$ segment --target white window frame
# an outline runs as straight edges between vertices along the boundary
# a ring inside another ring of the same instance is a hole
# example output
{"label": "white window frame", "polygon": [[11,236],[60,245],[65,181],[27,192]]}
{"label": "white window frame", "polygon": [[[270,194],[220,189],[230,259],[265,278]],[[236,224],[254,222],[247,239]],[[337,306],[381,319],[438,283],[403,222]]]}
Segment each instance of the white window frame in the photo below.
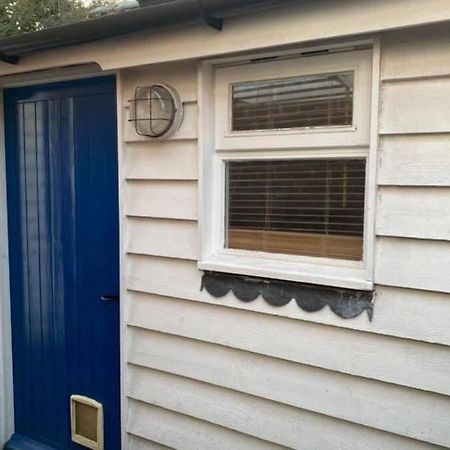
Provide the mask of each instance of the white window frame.
{"label": "white window frame", "polygon": [[[200,122],[199,127],[201,196],[200,201],[200,237],[201,247],[198,265],[200,269],[309,283],[368,290],[373,289],[374,217],[377,133],[378,99],[379,43],[371,41],[373,48],[313,56],[291,58],[284,56],[278,61],[251,63],[251,58],[246,57],[247,63],[234,60],[231,66],[225,66],[223,61],[206,62],[201,64],[199,71],[199,82]],[[241,250],[224,248],[225,236],[225,162],[233,160],[296,159],[338,158],[366,158],[366,183],[363,261],[357,261]],[[307,128],[288,130],[270,130],[235,132],[231,130],[231,86],[236,83],[306,75],[354,71],[354,118],[352,126]]]}

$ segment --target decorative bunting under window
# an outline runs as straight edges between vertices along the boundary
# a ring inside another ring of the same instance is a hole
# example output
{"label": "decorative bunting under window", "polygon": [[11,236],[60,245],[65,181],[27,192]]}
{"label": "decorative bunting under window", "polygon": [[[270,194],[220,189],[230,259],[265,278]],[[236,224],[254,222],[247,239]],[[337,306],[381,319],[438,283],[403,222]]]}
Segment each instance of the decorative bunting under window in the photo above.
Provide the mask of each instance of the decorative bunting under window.
{"label": "decorative bunting under window", "polygon": [[208,293],[217,298],[222,297],[231,292],[240,300],[244,302],[252,302],[260,296],[271,305],[279,307],[287,305],[293,298],[299,307],[308,312],[316,312],[327,306],[338,316],[345,319],[355,318],[365,311],[371,322],[373,315],[374,292],[322,286],[286,281],[267,279],[215,272],[205,272],[202,278],[201,290],[205,289]]}

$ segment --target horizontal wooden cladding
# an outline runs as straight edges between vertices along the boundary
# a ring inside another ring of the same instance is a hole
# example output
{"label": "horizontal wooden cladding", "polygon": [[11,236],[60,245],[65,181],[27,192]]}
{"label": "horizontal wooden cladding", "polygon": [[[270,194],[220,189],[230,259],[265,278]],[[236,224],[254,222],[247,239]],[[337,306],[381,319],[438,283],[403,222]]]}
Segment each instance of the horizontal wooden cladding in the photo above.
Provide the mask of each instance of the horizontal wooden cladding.
{"label": "horizontal wooden cladding", "polygon": [[130,293],[128,294],[129,312],[129,325],[217,344],[344,373],[448,395],[450,391],[448,380],[450,376],[450,348],[443,346],[361,332],[294,320],[235,309],[148,294]]}
{"label": "horizontal wooden cladding", "polygon": [[[196,102],[192,102],[183,104],[183,119],[179,128],[174,134],[166,139],[170,142],[179,140],[196,139],[198,134],[197,127],[198,129],[198,108]],[[125,105],[124,122],[124,141],[128,143],[137,142],[154,142],[154,138],[151,138],[137,134],[135,130],[133,122],[129,121],[130,114],[129,105]]]}
{"label": "horizontal wooden cladding", "polygon": [[125,288],[133,289],[140,288],[150,293],[190,299],[198,299],[200,295],[201,280],[202,272],[198,270],[196,261],[172,258],[147,256],[147,255],[128,254],[127,256],[125,272],[126,282]]}
{"label": "horizontal wooden cladding", "polygon": [[197,140],[173,141],[162,141],[156,142],[150,140],[146,142],[139,142],[127,145],[124,157],[124,164],[125,178],[130,179],[151,179],[174,180],[196,180],[198,176]]}
{"label": "horizontal wooden cladding", "polygon": [[193,221],[187,221],[163,219],[143,218],[132,217],[128,219],[127,232],[128,240],[126,248],[127,252],[141,254],[171,257],[189,259],[197,259],[198,245],[197,247],[198,239],[197,222]]}
{"label": "horizontal wooden cladding", "polygon": [[[193,417],[270,442],[289,448],[298,449],[309,448],[334,449],[353,449],[355,441],[365,449],[401,449],[420,448],[418,443],[370,430],[331,418],[321,416],[299,409],[203,383],[157,371],[136,367],[130,370],[130,383],[128,394],[133,398]],[[331,428],[333,433],[327,433]]]}
{"label": "horizontal wooden cladding", "polygon": [[408,237],[427,239],[450,240],[450,188],[410,187],[381,187],[378,192],[377,235]]}
{"label": "horizontal wooden cladding", "polygon": [[380,134],[388,133],[392,134],[405,133],[431,133],[450,132],[450,91],[450,76],[440,78],[387,82],[382,85],[381,93]]}
{"label": "horizontal wooden cladding", "polygon": [[171,450],[171,448],[148,440],[134,435],[128,435],[128,447],[125,447],[129,450]]}
{"label": "horizontal wooden cladding", "polygon": [[362,260],[363,242],[362,237],[314,233],[306,233],[282,231],[230,228],[228,232],[228,248],[280,253],[321,257],[339,258],[358,261]]}
{"label": "horizontal wooden cladding", "polygon": [[428,135],[420,135],[382,136],[380,142],[379,166],[378,175],[378,184],[383,185],[437,186],[450,186],[450,134],[430,134]]}
{"label": "horizontal wooden cladding", "polygon": [[198,187],[196,181],[186,180],[150,180],[146,181],[142,180],[130,180],[127,184],[127,201],[125,205],[127,215],[141,217],[146,217],[176,219],[196,220],[198,216],[197,212],[198,206]]}
{"label": "horizontal wooden cladding", "polygon": [[130,399],[129,406],[127,431],[141,437],[175,449],[216,450],[280,450],[284,448],[222,427],[214,425],[208,422],[181,414],[147,403]]}
{"label": "horizontal wooden cladding", "polygon": [[[130,346],[129,361],[134,364],[196,380],[305,410],[390,432],[400,435],[442,445],[449,445],[448,421],[450,417],[450,398],[362,378],[350,376],[312,367],[170,335],[132,328],[130,332]],[[139,391],[133,396],[161,404],[160,395],[166,396],[166,389],[171,387],[175,390],[171,395],[181,399],[184,392],[175,392],[182,388],[176,384],[188,383],[175,378],[169,383],[170,378],[152,371],[146,371],[130,366],[130,392]],[[200,395],[201,385],[181,389]],[[146,392],[138,384],[152,385],[151,392]],[[321,426],[328,426],[329,418],[323,417]],[[231,394],[224,391],[222,398],[229,398]],[[314,427],[317,434],[321,437],[323,432]],[[278,441],[291,447],[292,442]],[[268,418],[260,418],[264,425]],[[207,398],[213,400],[213,396],[204,394]],[[297,429],[296,437],[302,432]],[[235,393],[237,403],[241,403]],[[283,412],[279,415],[282,421]],[[276,437],[266,437],[270,440]]]}
{"label": "horizontal wooden cladding", "polygon": [[149,86],[155,84],[165,84],[170,86],[176,90],[179,94],[182,102],[195,102],[197,99],[197,63],[193,61],[188,62],[187,61],[169,63],[154,65],[147,65],[129,69],[122,72],[123,96],[125,100],[133,98],[136,87]]}
{"label": "horizontal wooden cladding", "polygon": [[378,284],[450,293],[450,278],[449,274],[450,260],[450,242],[384,237],[377,238],[376,255],[375,282]]}
{"label": "horizontal wooden cladding", "polygon": [[448,23],[435,25],[418,28],[385,33],[382,37],[381,50],[381,79],[393,79],[413,77],[421,77],[445,75],[450,75],[450,36]]}
{"label": "horizontal wooden cladding", "polygon": [[445,294],[381,286],[376,286],[377,293],[373,321],[369,322],[365,314],[350,320],[341,319],[327,308],[315,313],[308,313],[302,310],[293,301],[283,307],[273,307],[260,298],[251,303],[245,303],[237,299],[231,293],[222,298],[214,298],[204,291],[200,293],[201,278],[202,272],[197,269],[195,261],[139,255],[127,255],[126,287],[139,291],[203,302],[268,314],[363,331],[446,345],[450,345],[450,297]]}

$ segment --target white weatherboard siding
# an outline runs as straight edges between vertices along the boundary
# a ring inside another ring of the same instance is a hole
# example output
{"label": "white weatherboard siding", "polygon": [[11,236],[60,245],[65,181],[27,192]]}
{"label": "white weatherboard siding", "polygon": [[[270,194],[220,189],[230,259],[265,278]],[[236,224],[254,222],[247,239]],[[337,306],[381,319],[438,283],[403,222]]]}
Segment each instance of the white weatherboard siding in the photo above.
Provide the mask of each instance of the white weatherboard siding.
{"label": "white weatherboard siding", "polygon": [[380,143],[379,156],[378,184],[384,186],[405,186],[409,188],[416,187],[450,187],[450,141],[448,133],[431,133],[429,134],[401,134],[383,135]]}
{"label": "white weatherboard siding", "polygon": [[450,241],[450,188],[408,187],[380,187],[379,192],[377,231],[379,235],[416,238],[421,239],[433,239]]}
{"label": "white weatherboard siding", "polygon": [[[125,206],[129,216],[156,218],[195,220],[197,219],[197,193],[198,187],[196,181],[186,180],[152,180],[134,181],[129,180],[128,199]],[[155,202],[154,198],[159,198],[165,200],[160,202]]]}
{"label": "white weatherboard siding", "polygon": [[200,290],[201,272],[197,270],[198,234],[197,67],[196,61],[141,68],[124,72],[124,109],[136,86],[156,82],[166,82],[176,88],[187,103],[184,128],[168,141],[151,141],[135,136],[127,123],[124,132],[122,175],[125,181],[127,236],[124,273],[127,292],[124,301],[126,328],[126,424],[130,449],[275,449],[292,448],[304,450],[424,450],[450,447],[450,276],[450,235],[448,206],[450,202],[450,112],[442,100],[450,98],[450,60],[439,57],[441,47],[450,48],[447,36],[441,28],[390,33],[382,37],[382,66],[376,231],[376,300],[373,323],[364,314],[353,320],[342,320],[327,309],[308,315],[293,303],[277,309],[259,299],[247,305],[230,294],[219,300]]}

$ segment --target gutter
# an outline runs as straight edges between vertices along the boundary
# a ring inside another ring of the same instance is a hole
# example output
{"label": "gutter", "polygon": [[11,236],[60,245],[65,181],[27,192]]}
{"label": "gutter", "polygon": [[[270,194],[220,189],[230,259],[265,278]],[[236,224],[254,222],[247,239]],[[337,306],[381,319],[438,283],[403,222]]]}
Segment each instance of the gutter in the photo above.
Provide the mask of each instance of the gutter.
{"label": "gutter", "polygon": [[11,37],[0,39],[0,61],[10,64],[18,64],[21,56],[29,53],[72,45],[85,43],[116,36],[184,24],[203,23],[219,31],[223,30],[224,20],[240,15],[276,7],[283,3],[290,3],[294,0],[219,0],[139,0],[139,8],[131,9],[126,11],[50,28],[39,31]]}

